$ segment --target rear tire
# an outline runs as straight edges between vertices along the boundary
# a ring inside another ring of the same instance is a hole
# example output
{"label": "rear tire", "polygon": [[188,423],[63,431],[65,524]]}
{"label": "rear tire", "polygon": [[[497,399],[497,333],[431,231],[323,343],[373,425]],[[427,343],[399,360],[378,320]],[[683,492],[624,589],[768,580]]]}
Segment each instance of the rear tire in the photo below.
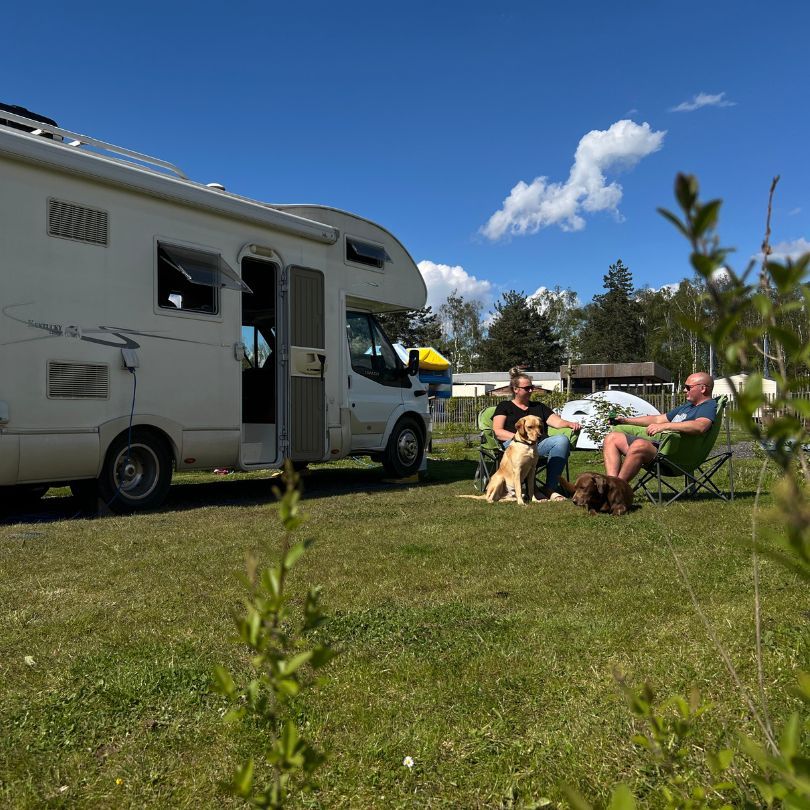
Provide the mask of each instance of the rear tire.
{"label": "rear tire", "polygon": [[409,477],[417,473],[420,467],[424,453],[425,443],[423,435],[415,421],[409,418],[404,418],[397,422],[391,434],[382,459],[382,463],[386,473],[392,477],[399,478]]}
{"label": "rear tire", "polygon": [[131,444],[128,431],[117,437],[109,447],[98,483],[98,494],[110,510],[119,514],[124,514],[156,508],[164,501],[169,489],[172,473],[172,456],[164,440],[148,429],[132,429]]}

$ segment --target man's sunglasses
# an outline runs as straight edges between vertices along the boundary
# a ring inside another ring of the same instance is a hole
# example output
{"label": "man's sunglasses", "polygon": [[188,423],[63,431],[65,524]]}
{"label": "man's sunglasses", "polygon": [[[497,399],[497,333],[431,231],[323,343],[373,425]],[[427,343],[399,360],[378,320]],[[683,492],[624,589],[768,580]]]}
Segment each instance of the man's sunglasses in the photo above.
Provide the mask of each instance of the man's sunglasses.
{"label": "man's sunglasses", "polygon": [[688,391],[689,391],[693,388],[704,384],[700,383],[697,383],[699,384],[694,384],[690,385],[686,384],[683,385],[683,390]]}
{"label": "man's sunglasses", "polygon": [[536,389],[536,387],[532,385],[528,385],[530,386],[517,386],[516,389],[517,390],[531,391]]}

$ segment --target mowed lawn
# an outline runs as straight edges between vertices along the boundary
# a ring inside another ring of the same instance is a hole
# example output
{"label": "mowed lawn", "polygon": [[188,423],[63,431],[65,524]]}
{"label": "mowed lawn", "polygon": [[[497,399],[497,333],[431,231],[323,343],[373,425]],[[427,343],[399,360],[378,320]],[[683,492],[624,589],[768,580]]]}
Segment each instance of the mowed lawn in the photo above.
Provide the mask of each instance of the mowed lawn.
{"label": "mowed lawn", "polygon": [[[380,467],[356,465],[316,469],[305,479],[305,525],[298,533],[316,540],[291,577],[294,598],[319,582],[329,620],[321,633],[340,650],[320,686],[295,704],[299,726],[330,757],[296,804],[314,807],[528,807],[560,802],[562,782],[603,801],[617,781],[626,780],[641,794],[653,787],[649,760],[632,745],[633,722],[612,674],[618,668],[632,685],[648,681],[661,696],[697,688],[713,706],[700,725],[702,744],[733,744],[735,729],[753,731],[744,706],[690,601],[667,542],[674,548],[717,635],[727,647],[747,687],[756,689],[750,538],[756,461],[738,464],[740,494],[733,504],[701,499],[661,508],[645,504],[626,517],[589,516],[569,504],[492,505],[455,496],[472,493],[473,455],[446,451],[421,485],[384,485]],[[74,518],[71,498],[47,498],[39,512],[0,523],[0,675],[0,806],[203,807],[235,806],[222,785],[238,762],[263,744],[257,728],[223,725],[224,699],[210,692],[211,671],[219,663],[241,677],[248,672],[246,651],[233,641],[233,619],[245,592],[239,577],[249,551],[267,561],[276,554],[280,535],[269,475],[218,477],[213,475],[178,476],[165,511],[132,517]],[[778,724],[793,706],[785,688],[808,663],[808,597],[805,585],[773,562],[762,562],[765,674],[772,715]],[[596,466],[595,454],[574,454],[572,473]]]}

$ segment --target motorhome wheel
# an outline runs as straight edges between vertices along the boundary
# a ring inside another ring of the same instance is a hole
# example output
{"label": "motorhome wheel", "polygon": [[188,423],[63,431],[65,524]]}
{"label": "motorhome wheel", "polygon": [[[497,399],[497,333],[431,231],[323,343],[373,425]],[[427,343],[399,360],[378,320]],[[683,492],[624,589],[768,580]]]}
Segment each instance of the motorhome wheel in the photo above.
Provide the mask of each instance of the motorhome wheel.
{"label": "motorhome wheel", "polygon": [[382,461],[384,467],[387,473],[393,477],[405,478],[418,472],[424,452],[424,439],[421,432],[413,420],[406,418],[397,422],[390,436]]}
{"label": "motorhome wheel", "polygon": [[109,448],[99,482],[99,495],[112,512],[125,513],[157,507],[163,502],[170,486],[172,473],[171,456],[164,441],[147,429],[134,429],[130,445],[128,431],[119,435]]}

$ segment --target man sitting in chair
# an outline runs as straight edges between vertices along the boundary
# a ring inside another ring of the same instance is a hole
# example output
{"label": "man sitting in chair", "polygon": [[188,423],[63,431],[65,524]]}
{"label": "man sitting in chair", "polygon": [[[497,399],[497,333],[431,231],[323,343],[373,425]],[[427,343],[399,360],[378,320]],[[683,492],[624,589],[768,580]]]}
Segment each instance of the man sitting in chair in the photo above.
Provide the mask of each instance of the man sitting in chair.
{"label": "man sitting in chair", "polygon": [[606,475],[618,477],[628,482],[647,464],[655,458],[659,443],[652,438],[663,431],[672,431],[689,435],[703,434],[711,428],[716,416],[716,403],[711,397],[713,386],[713,378],[705,372],[698,372],[689,376],[684,385],[687,401],[682,405],[664,414],[633,417],[620,417],[615,420],[617,424],[646,426],[650,440],[618,431],[609,432],[603,444],[603,451]]}

